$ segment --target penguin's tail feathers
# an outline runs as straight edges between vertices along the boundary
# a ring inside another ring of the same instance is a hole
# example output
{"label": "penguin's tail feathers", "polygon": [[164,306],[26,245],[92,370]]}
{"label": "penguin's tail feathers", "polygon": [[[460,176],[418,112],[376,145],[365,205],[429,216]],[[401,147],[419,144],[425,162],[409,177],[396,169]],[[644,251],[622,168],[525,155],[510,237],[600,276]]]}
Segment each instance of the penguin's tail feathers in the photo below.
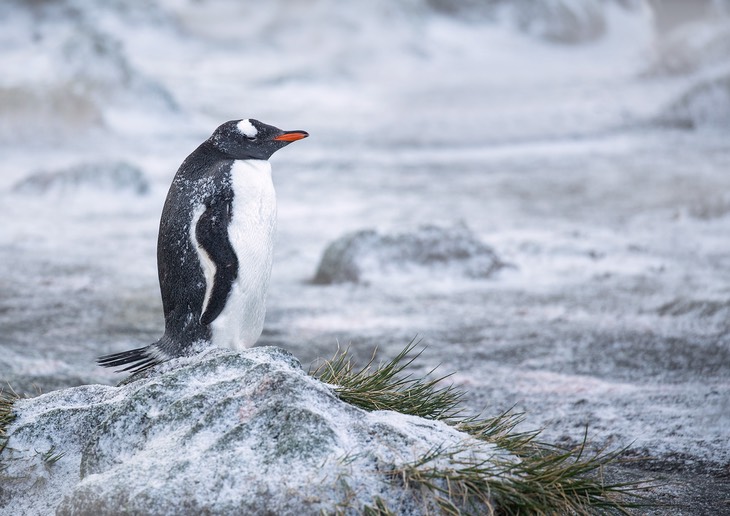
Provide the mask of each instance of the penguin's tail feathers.
{"label": "penguin's tail feathers", "polygon": [[137,373],[150,368],[162,362],[159,356],[155,351],[156,346],[154,344],[147,346],[126,351],[102,356],[97,359],[97,363],[103,367],[115,367],[127,365],[128,366],[115,372],[126,372]]}

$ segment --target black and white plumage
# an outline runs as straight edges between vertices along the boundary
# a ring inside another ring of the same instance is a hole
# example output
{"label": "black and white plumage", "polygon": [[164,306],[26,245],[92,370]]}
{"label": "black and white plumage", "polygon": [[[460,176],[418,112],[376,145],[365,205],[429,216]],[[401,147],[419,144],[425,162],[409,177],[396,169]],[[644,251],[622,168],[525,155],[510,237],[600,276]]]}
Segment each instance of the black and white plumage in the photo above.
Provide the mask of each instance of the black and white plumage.
{"label": "black and white plumage", "polygon": [[126,366],[123,371],[138,372],[175,357],[187,355],[199,344],[241,349],[253,346],[261,334],[273,254],[273,239],[276,227],[276,200],[268,159],[276,151],[292,142],[309,136],[305,131],[284,131],[252,119],[225,122],[183,162],[176,174],[168,193],[161,218],[157,248],[158,270],[165,321],[165,333],[161,339],[148,346],[98,358],[99,364],[106,367]]}

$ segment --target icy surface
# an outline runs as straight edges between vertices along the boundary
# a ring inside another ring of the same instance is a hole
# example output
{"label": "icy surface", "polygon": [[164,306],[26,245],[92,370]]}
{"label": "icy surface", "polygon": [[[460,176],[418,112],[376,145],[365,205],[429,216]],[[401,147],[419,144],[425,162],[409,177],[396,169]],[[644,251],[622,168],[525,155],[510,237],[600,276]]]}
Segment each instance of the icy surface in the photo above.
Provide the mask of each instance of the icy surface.
{"label": "icy surface", "polygon": [[[261,347],[240,353],[216,349],[191,358],[173,360],[118,387],[91,385],[58,391],[15,403],[16,420],[9,429],[9,446],[4,455],[3,488],[0,511],[12,510],[16,514],[213,514],[309,514],[332,513],[338,507],[360,512],[365,505],[375,506],[375,496],[402,514],[423,514],[429,503],[385,473],[390,469],[413,461],[440,447],[455,452],[457,459],[510,459],[508,454],[438,422],[386,411],[366,412],[340,401],[329,387],[303,373],[297,360],[279,348]],[[433,467],[447,467],[448,458],[434,460]]]}
{"label": "icy surface", "polygon": [[[526,12],[535,2],[372,1],[353,6],[335,0],[248,2],[209,0],[0,2],[0,379],[28,393],[93,382],[114,383],[120,376],[93,367],[96,355],[145,345],[159,338],[163,326],[155,260],[156,234],[165,193],[180,162],[224,120],[252,117],[288,129],[306,129],[312,136],[276,154],[272,161],[280,215],[263,343],[285,347],[306,364],[348,343],[364,362],[376,346],[382,356],[393,356],[418,333],[429,347],[422,357],[424,371],[440,364],[469,395],[470,408],[493,414],[513,406],[528,412],[527,428],[546,428],[545,439],[564,442],[580,441],[586,424],[595,445],[635,445],[659,471],[713,475],[728,469],[730,432],[730,150],[725,92],[702,87],[728,76],[727,8],[717,1],[651,2],[683,9],[680,15],[650,9],[647,2],[554,0]],[[449,226],[462,220],[509,265],[489,280],[403,281],[315,286],[310,283],[326,245],[343,235],[366,228],[389,234],[426,224]],[[12,191],[12,186],[38,171],[108,160],[125,160],[141,168],[151,184],[147,197],[100,191],[91,196],[31,197]],[[578,17],[581,38],[556,42],[543,27],[569,26]],[[693,123],[658,124],[669,112]]]}

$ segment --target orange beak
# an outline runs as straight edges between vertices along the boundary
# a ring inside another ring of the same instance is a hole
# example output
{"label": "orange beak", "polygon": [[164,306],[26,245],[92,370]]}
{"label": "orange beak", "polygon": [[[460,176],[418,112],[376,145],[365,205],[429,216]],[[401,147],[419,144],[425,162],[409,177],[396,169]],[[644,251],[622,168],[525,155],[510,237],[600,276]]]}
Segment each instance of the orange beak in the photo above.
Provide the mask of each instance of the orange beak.
{"label": "orange beak", "polygon": [[307,132],[303,131],[290,131],[282,134],[273,138],[273,140],[278,141],[293,142],[305,138],[309,136]]}

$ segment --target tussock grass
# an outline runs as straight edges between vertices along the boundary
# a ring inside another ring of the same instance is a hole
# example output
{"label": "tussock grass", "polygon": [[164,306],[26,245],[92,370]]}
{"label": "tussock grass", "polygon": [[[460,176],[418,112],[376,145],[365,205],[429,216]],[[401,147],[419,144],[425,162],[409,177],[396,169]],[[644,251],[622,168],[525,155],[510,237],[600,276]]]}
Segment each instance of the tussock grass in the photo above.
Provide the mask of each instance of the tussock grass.
{"label": "tussock grass", "polygon": [[[643,493],[651,487],[652,483],[607,483],[602,480],[601,474],[604,467],[619,460],[624,450],[597,453],[583,458],[585,442],[576,448],[522,458],[519,463],[495,458],[479,460],[462,455],[467,449],[448,450],[437,448],[417,461],[395,467],[387,473],[395,480],[425,497],[433,500],[443,514],[455,515],[470,514],[568,514],[585,515],[613,513],[618,514],[631,514],[630,509],[648,506]],[[437,466],[436,462],[443,464],[443,458],[449,459],[449,467]]]}
{"label": "tussock grass", "polygon": [[65,452],[58,452],[55,447],[56,446],[51,446],[51,448],[45,452],[41,453],[39,452],[42,460],[46,467],[51,467],[62,458],[65,456]]}
{"label": "tussock grass", "polygon": [[363,516],[395,516],[396,513],[390,510],[387,506],[386,502],[380,497],[376,497],[372,506],[369,505],[362,508],[362,512]]}
{"label": "tussock grass", "polygon": [[518,456],[529,456],[536,453],[541,453],[547,445],[538,441],[539,431],[520,432],[516,430],[517,426],[526,420],[525,413],[514,412],[512,408],[504,412],[493,417],[484,417],[478,415],[457,419],[446,420],[446,422],[454,426],[459,430],[469,434],[480,440],[495,444],[504,449],[509,451]]}
{"label": "tussock grass", "polygon": [[[631,509],[650,506],[644,493],[658,485],[655,481],[616,483],[604,481],[604,468],[623,462],[625,448],[612,451],[587,452],[587,431],[580,446],[566,449],[539,441],[540,431],[521,432],[516,429],[526,415],[509,410],[494,417],[465,416],[461,404],[464,392],[440,383],[451,375],[429,379],[431,372],[423,378],[402,374],[424,351],[415,352],[418,342],[412,341],[392,360],[374,366],[374,356],[364,367],[355,368],[349,350],[338,350],[332,359],[326,361],[309,374],[333,386],[340,399],[366,410],[390,410],[442,421],[474,437],[477,443],[454,449],[436,448],[414,462],[394,466],[384,473],[394,482],[398,482],[422,501],[424,507],[436,507],[439,513],[451,515],[476,514],[570,514],[581,515],[604,514],[630,514]],[[509,459],[499,455],[479,453],[479,441],[496,445],[516,456]],[[375,506],[363,508],[369,514],[389,514],[390,510],[381,499]]]}
{"label": "tussock grass", "polygon": [[16,393],[11,390],[8,392],[0,390],[0,455],[4,451],[7,446],[9,438],[7,434],[7,428],[15,418],[12,408],[14,403],[19,397]]}
{"label": "tussock grass", "polygon": [[324,382],[333,385],[339,397],[344,401],[367,410],[391,410],[406,414],[419,416],[429,419],[451,419],[457,417],[460,410],[459,405],[464,393],[450,386],[442,387],[438,386],[448,375],[432,379],[426,379],[433,371],[422,378],[415,378],[410,375],[400,376],[423,352],[412,353],[419,342],[413,340],[391,361],[374,366],[374,355],[364,367],[355,369],[349,350],[338,350],[332,359],[326,361],[310,374]]}

